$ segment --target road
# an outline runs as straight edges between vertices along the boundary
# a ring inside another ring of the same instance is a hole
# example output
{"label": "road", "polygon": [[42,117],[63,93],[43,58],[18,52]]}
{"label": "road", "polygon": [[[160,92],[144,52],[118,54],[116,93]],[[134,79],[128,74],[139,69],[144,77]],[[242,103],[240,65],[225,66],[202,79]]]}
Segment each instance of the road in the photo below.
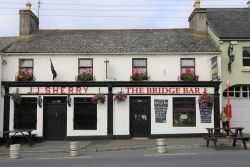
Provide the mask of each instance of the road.
{"label": "road", "polygon": [[7,158],[0,157],[0,167],[25,167],[29,166],[34,167],[56,167],[54,166],[63,167],[99,167],[97,166],[106,167],[172,167],[183,167],[181,166],[190,167],[230,167],[234,166],[239,167],[244,167],[249,166],[250,162],[250,151],[241,149],[237,150],[223,150],[217,151],[213,149],[201,148],[192,149],[176,149],[170,150],[165,154],[158,154],[153,150],[145,150],[123,151],[115,151],[91,153],[82,153],[81,156],[74,158],[70,158],[65,154],[55,154],[41,155],[31,154],[24,157],[20,159],[15,160],[11,160]]}

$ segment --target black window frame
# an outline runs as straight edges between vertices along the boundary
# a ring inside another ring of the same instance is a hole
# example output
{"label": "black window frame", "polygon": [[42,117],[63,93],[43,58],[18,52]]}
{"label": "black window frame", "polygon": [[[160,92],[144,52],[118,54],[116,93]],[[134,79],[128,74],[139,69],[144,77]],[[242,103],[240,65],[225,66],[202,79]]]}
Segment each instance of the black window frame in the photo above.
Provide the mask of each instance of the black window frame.
{"label": "black window frame", "polygon": [[[196,106],[196,97],[173,97],[173,127],[195,127],[197,126],[196,117],[197,119]],[[180,104],[182,99],[182,101],[186,101],[183,99],[190,99],[189,103],[185,104]],[[187,119],[185,120],[180,120],[182,114],[186,114],[187,115]],[[188,111],[186,106],[189,105],[193,105],[191,109],[190,107],[191,110],[193,109],[194,111]],[[176,109],[175,107],[177,106],[177,108],[181,109],[181,106],[183,105],[183,111],[175,111]],[[179,104],[177,101],[177,105],[175,100],[176,99],[180,100],[179,101]],[[192,119],[190,123],[189,118],[189,116],[191,120]],[[191,103],[190,101],[192,101],[192,104]],[[179,118],[178,120],[176,119]],[[185,108],[184,106],[185,105]]]}
{"label": "black window frame", "polygon": [[[21,99],[21,103],[19,104],[16,103],[14,106],[14,129],[33,129],[33,130],[37,129],[37,98],[35,97],[22,97]],[[32,111],[28,111],[30,112],[24,111],[20,111],[23,110],[26,105],[27,107],[27,104],[30,108],[33,104],[34,110]],[[26,119],[28,118],[33,118],[31,119]]]}
{"label": "black window frame", "polygon": [[[24,70],[31,69],[32,76],[32,80],[34,80],[34,59],[28,59],[22,58],[18,60],[18,69],[22,70],[26,71]],[[21,61],[32,61],[32,66],[28,66],[24,67],[21,66]]]}
{"label": "black window frame", "polygon": [[[250,47],[243,47],[243,55],[242,62],[243,64],[242,63],[243,67],[250,67]],[[245,61],[248,60],[247,62]]]}
{"label": "black window frame", "polygon": [[[74,100],[74,112],[73,116],[74,118],[73,129],[76,130],[97,130],[97,104],[94,104],[91,100],[91,98],[87,97],[75,97]],[[94,111],[85,111],[87,107],[83,105],[85,104],[90,105],[93,107]],[[89,114],[89,117],[86,117],[87,114]],[[82,116],[79,114],[83,114]],[[80,119],[83,118],[85,119]]]}
{"label": "black window frame", "polygon": [[[148,68],[147,65],[148,67],[147,58],[132,58],[132,74],[135,68],[136,69],[141,69],[145,68],[146,74],[145,72],[146,76],[148,72]],[[145,66],[135,66],[134,60],[135,62],[137,60],[144,60],[145,62]]]}
{"label": "black window frame", "polygon": [[[193,68],[194,72],[196,72],[196,67],[195,58],[181,58],[180,61],[180,74],[184,73],[182,71],[182,69],[190,68]],[[193,60],[194,64],[193,66],[184,66],[183,64],[183,60]]]}
{"label": "black window frame", "polygon": [[[93,58],[79,58],[78,61],[78,75],[81,74],[81,69],[91,69],[91,73],[93,76]],[[87,61],[91,60],[91,66],[80,66],[80,61],[84,61],[85,60],[89,60]]]}

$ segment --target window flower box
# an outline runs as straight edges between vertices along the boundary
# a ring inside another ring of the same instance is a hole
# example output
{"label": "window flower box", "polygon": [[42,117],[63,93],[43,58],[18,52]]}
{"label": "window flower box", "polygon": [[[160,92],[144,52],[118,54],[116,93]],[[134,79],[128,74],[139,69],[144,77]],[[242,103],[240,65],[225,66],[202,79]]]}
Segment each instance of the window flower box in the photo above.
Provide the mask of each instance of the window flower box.
{"label": "window flower box", "polygon": [[145,73],[135,72],[134,71],[130,77],[131,80],[134,81],[139,81],[148,80],[149,78],[149,76]]}
{"label": "window flower box", "polygon": [[97,104],[104,104],[106,100],[106,98],[104,94],[100,93],[97,94],[91,98],[92,103]]}
{"label": "window flower box", "polygon": [[199,76],[196,75],[195,72],[188,69],[185,69],[187,70],[183,73],[181,73],[180,78],[182,81],[198,81]]}
{"label": "window flower box", "polygon": [[21,70],[19,69],[17,73],[16,80],[17,81],[32,81],[33,80],[33,76],[32,72],[30,72],[26,70]]}
{"label": "window flower box", "polygon": [[114,101],[117,101],[115,102],[120,103],[126,100],[127,99],[127,95],[122,91],[118,92],[114,97]]}
{"label": "window flower box", "polygon": [[94,79],[93,74],[91,73],[83,72],[77,76],[77,81],[93,81]]}

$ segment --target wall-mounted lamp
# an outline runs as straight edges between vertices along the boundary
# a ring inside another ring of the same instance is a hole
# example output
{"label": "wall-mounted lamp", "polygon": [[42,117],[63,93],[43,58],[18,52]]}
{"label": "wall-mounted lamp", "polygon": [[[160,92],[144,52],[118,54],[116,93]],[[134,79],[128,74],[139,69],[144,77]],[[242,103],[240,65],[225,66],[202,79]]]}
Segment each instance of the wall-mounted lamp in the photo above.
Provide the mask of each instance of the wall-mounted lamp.
{"label": "wall-mounted lamp", "polygon": [[38,105],[41,109],[42,105],[42,99],[40,95],[37,100]]}
{"label": "wall-mounted lamp", "polygon": [[68,95],[67,98],[67,102],[69,107],[71,107],[71,100],[72,102],[70,95]]}
{"label": "wall-mounted lamp", "polygon": [[231,69],[232,71],[231,67],[233,62],[235,58],[235,55],[233,55],[233,46],[230,42],[228,49],[228,55],[229,59],[228,66],[228,70],[231,74]]}
{"label": "wall-mounted lamp", "polygon": [[7,65],[7,60],[2,59],[2,65]]}

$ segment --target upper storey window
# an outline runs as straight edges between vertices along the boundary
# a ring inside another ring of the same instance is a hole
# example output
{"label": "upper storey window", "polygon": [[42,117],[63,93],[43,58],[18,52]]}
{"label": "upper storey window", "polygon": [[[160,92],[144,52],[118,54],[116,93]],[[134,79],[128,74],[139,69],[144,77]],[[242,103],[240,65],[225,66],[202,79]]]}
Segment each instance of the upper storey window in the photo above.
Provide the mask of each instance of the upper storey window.
{"label": "upper storey window", "polygon": [[250,67],[250,47],[246,48],[243,48],[243,66],[246,67]]}
{"label": "upper storey window", "polygon": [[18,72],[16,78],[17,81],[30,81],[34,79],[33,71],[34,67],[34,60],[32,59],[19,59],[19,67]]}
{"label": "upper storey window", "polygon": [[80,81],[89,81],[94,80],[93,73],[93,59],[79,59],[78,62],[78,75],[77,80]]}
{"label": "upper storey window", "polygon": [[148,80],[147,65],[147,59],[145,58],[133,58],[132,61],[132,74],[130,78],[132,79],[130,80],[135,80],[139,81],[144,80]]}

